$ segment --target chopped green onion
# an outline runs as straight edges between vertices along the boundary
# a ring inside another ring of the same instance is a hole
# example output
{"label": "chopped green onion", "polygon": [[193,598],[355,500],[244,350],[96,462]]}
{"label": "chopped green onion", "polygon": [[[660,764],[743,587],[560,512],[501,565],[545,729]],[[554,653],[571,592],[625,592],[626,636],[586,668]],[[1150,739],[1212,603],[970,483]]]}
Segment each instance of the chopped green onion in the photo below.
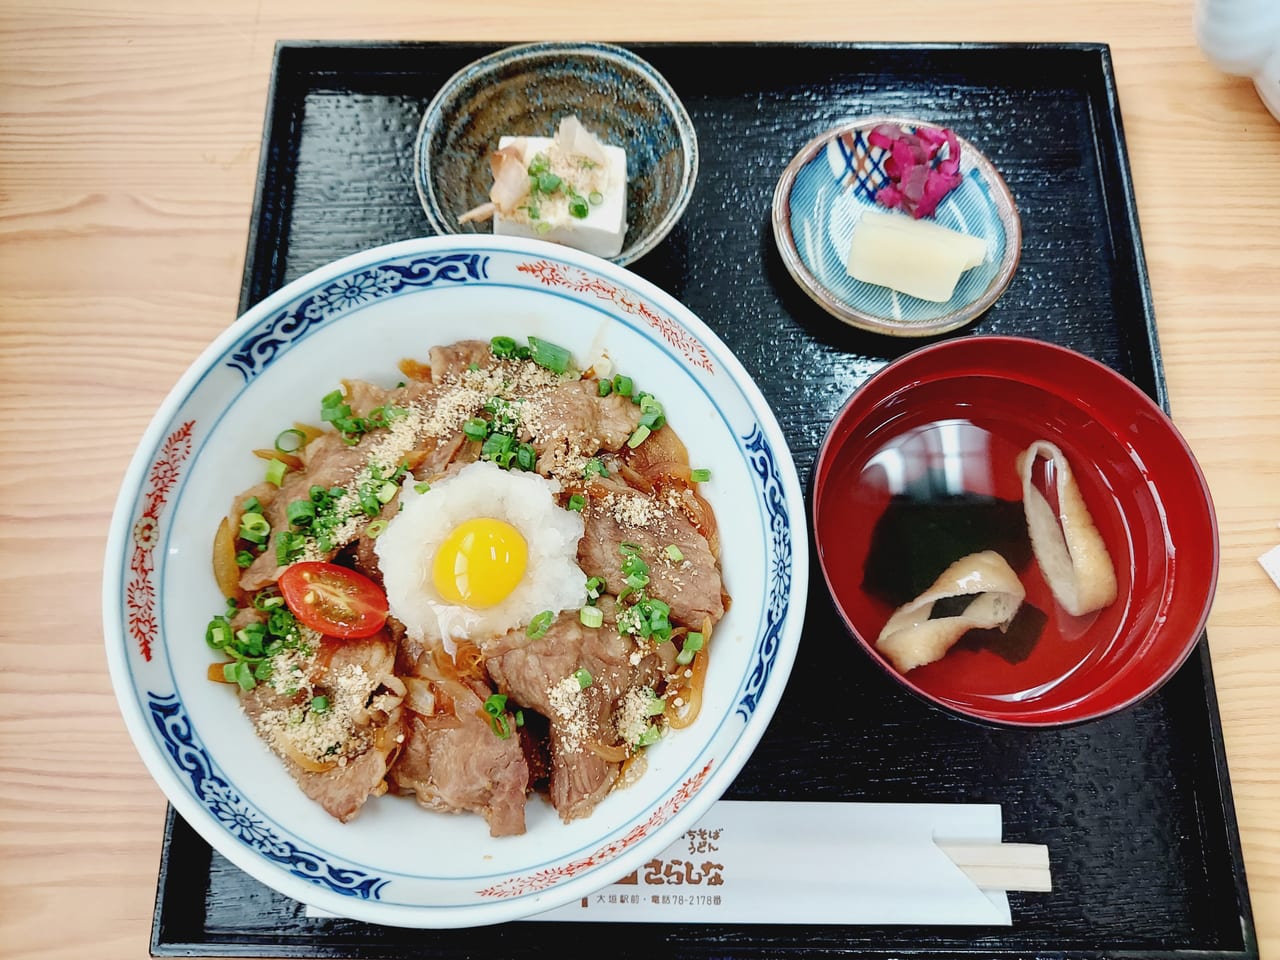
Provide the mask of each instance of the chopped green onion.
{"label": "chopped green onion", "polygon": [[223,664],[223,676],[229,683],[236,683],[245,691],[251,690],[257,685],[252,669],[248,663],[240,661]]}
{"label": "chopped green onion", "polygon": [[310,702],[310,711],[317,714],[324,714],[329,710],[330,704],[329,699],[325,696],[319,695],[312,698]]}
{"label": "chopped green onion", "polygon": [[430,484],[427,482],[418,482],[414,484],[414,491],[420,495],[424,494],[430,490]]}
{"label": "chopped green onion", "polygon": [[366,535],[372,538],[376,538],[382,534],[387,528],[389,522],[383,519],[378,519],[368,524],[365,530]]}
{"label": "chopped green onion", "polygon": [[508,697],[502,694],[492,694],[485,701],[483,705],[484,712],[488,715],[491,728],[500,739],[507,739],[512,734],[504,713]]}
{"label": "chopped green onion", "polygon": [[530,444],[526,442],[519,445],[516,450],[515,463],[518,468],[525,471],[532,471],[535,469],[537,456],[535,448]]}
{"label": "chopped green onion", "polygon": [[252,605],[254,609],[261,611],[268,611],[283,606],[285,602],[282,596],[270,589],[265,589],[256,593],[252,599]]}
{"label": "chopped green onion", "polygon": [[597,457],[593,457],[586,461],[584,468],[584,477],[589,478],[595,475],[606,477],[610,476],[608,471],[601,460]]}
{"label": "chopped green onion", "polygon": [[375,498],[381,503],[385,504],[392,500],[399,489],[396,484],[390,481],[384,481],[375,491]]}
{"label": "chopped green onion", "polygon": [[362,486],[357,492],[357,499],[361,508],[366,515],[371,518],[375,516],[380,512],[382,504],[378,499],[372,489],[367,486]]}
{"label": "chopped green onion", "polygon": [[[539,221],[535,227],[535,231],[539,234],[547,234],[553,229],[553,225],[546,221]],[[536,210],[531,209],[530,212],[531,219],[536,219],[538,215]]]}
{"label": "chopped green onion", "polygon": [[256,496],[251,497],[242,504],[242,511],[245,513],[262,513],[262,508],[260,502]]}
{"label": "chopped green onion", "polygon": [[284,462],[274,458],[269,461],[266,473],[266,481],[273,484],[278,487],[282,485],[283,480],[288,468]]}
{"label": "chopped green onion", "polygon": [[580,668],[574,671],[573,676],[578,682],[580,689],[584,690],[592,685],[593,681],[592,675],[584,668]]}
{"label": "chopped green onion", "polygon": [[239,537],[254,543],[264,543],[271,530],[270,524],[261,513],[246,513],[242,515]]}
{"label": "chopped green onion", "polygon": [[242,550],[237,552],[236,557],[237,566],[241,569],[246,569],[251,566],[255,558],[253,554],[248,551]]}
{"label": "chopped green onion", "polygon": [[283,453],[294,453],[301,449],[306,440],[306,434],[298,429],[288,429],[283,431],[276,437],[274,445],[277,451]]}
{"label": "chopped green onion", "polygon": [[692,662],[695,653],[703,648],[704,640],[704,635],[698,632],[690,632],[685,637],[681,652],[676,658],[676,662],[682,665],[686,665]]}
{"label": "chopped green onion", "polygon": [[517,710],[514,715],[515,719],[515,723],[517,727],[524,727],[524,716],[522,710]]}
{"label": "chopped green onion", "polygon": [[641,747],[647,747],[658,741],[661,737],[661,731],[657,726],[651,724],[644,732],[637,741],[636,746]]}
{"label": "chopped green onion", "polygon": [[699,468],[691,471],[690,478],[693,482],[705,482],[709,480],[711,476],[711,470],[706,468]]}
{"label": "chopped green onion", "polygon": [[566,348],[530,335],[528,341],[530,352],[530,358],[537,364],[558,374],[563,374],[567,371],[572,358],[570,353]]}
{"label": "chopped green onion", "polygon": [[304,527],[309,525],[316,519],[316,506],[312,500],[308,499],[294,501],[288,504],[286,511],[286,515],[290,524],[296,527]]}
{"label": "chopped green onion", "polygon": [[631,396],[634,386],[633,380],[629,377],[619,374],[613,376],[612,385],[613,392],[624,396]]}
{"label": "chopped green onion", "polygon": [[554,619],[554,613],[550,610],[544,610],[533,617],[530,621],[526,629],[526,634],[531,640],[535,640],[539,639],[547,633]]}
{"label": "chopped green onion", "polygon": [[532,176],[537,176],[548,171],[550,167],[548,155],[540,152],[535,154],[528,166],[528,173]]}
{"label": "chopped green onion", "polygon": [[665,415],[660,406],[655,409],[651,409],[643,412],[640,419],[640,425],[651,430],[657,430],[664,426],[666,422]]}
{"label": "chopped green onion", "polygon": [[677,545],[671,544],[664,549],[667,556],[672,562],[679,563],[684,559],[684,555]]}
{"label": "chopped green onion", "polygon": [[636,589],[643,587],[649,582],[649,566],[637,552],[626,552],[621,565],[621,569],[629,585]]}
{"label": "chopped green onion", "polygon": [[511,462],[516,454],[514,438],[507,434],[491,434],[482,444],[481,458],[497,463],[500,467],[509,468]]}
{"label": "chopped green onion", "polygon": [[593,191],[589,193],[587,200],[593,205],[598,205],[602,203],[604,199],[603,194],[598,191]]}
{"label": "chopped green onion", "polygon": [[661,715],[665,712],[666,702],[664,698],[654,697],[649,703],[647,710],[647,716],[654,716]]}
{"label": "chopped green onion", "polygon": [[585,219],[589,214],[589,207],[587,201],[579,195],[574,195],[571,199],[568,208],[570,215],[577,219]]}
{"label": "chopped green onion", "polygon": [[279,531],[276,539],[277,547],[277,562],[282,566],[290,564],[300,558],[306,547],[306,538],[301,534],[289,531]]}
{"label": "chopped green onion", "polygon": [[256,654],[260,651],[266,635],[266,626],[259,622],[253,622],[235,632],[235,640],[248,649],[250,653]]}
{"label": "chopped green onion", "polygon": [[229,623],[225,617],[219,616],[211,620],[206,629],[206,642],[209,647],[216,650],[222,650],[232,641],[232,634]]}
{"label": "chopped green onion", "polygon": [[579,613],[580,622],[585,626],[589,628],[599,628],[603,622],[603,613],[598,607],[587,605],[580,608]]}
{"label": "chopped green onion", "polygon": [[612,391],[612,384],[610,380],[606,379],[598,382],[597,392],[600,397],[605,397],[610,395]]}
{"label": "chopped green onion", "polygon": [[561,185],[563,181],[558,175],[548,172],[544,172],[536,175],[537,190],[549,194],[555,192]]}
{"label": "chopped green onion", "polygon": [[636,429],[627,442],[628,448],[634,449],[640,445],[651,433],[651,429],[642,423]]}
{"label": "chopped green onion", "polygon": [[478,417],[467,420],[463,425],[463,430],[464,434],[469,440],[482,441],[489,435],[489,422],[481,418]]}
{"label": "chopped green onion", "polygon": [[593,600],[597,599],[603,594],[606,584],[602,578],[593,576],[586,581],[585,587],[589,600]]}
{"label": "chopped green onion", "polygon": [[473,361],[468,364],[466,369],[471,372],[479,371],[481,368],[478,362]]}
{"label": "chopped green onion", "polygon": [[502,358],[510,357],[513,353],[517,345],[513,338],[506,336],[494,336],[490,342],[490,351],[495,357]]}
{"label": "chopped green onion", "polygon": [[581,512],[584,510],[586,502],[585,498],[582,494],[576,493],[571,495],[568,501],[567,508],[572,511]]}

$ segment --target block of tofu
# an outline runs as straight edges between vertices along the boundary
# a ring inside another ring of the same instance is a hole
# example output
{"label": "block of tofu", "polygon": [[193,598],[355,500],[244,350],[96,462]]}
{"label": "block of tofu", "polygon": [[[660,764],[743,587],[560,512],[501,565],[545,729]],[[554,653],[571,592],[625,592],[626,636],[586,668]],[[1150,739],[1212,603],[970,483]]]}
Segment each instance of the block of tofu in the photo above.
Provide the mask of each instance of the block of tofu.
{"label": "block of tofu", "polygon": [[940,304],[951,299],[961,274],[985,261],[987,248],[986,240],[924,220],[918,220],[902,214],[865,210],[855,228],[846,267],[848,274],[859,280],[887,287],[902,293]]}
{"label": "block of tofu", "polygon": [[[614,257],[621,251],[626,231],[626,152],[620,147],[601,145],[607,162],[603,164],[584,162],[582,157],[562,155],[553,138],[503,136],[498,147],[519,146],[527,167],[540,155],[545,158],[550,173],[561,179],[561,188],[533,196],[528,203],[508,213],[495,212],[494,234],[535,238],[564,244],[604,258]],[[571,211],[571,195],[587,200],[585,217],[575,216]]]}

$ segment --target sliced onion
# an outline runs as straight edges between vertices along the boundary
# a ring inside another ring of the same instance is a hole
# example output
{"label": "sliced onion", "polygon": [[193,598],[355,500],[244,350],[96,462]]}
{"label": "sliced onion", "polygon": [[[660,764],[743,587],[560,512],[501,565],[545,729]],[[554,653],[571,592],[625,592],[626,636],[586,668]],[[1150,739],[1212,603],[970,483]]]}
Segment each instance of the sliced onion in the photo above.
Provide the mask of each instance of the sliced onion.
{"label": "sliced onion", "polygon": [[217,530],[213,543],[212,563],[216,581],[223,596],[228,598],[239,597],[239,582],[241,571],[236,562],[235,535],[231,519],[224,516]]}
{"label": "sliced onion", "polygon": [[431,370],[430,366],[412,358],[405,358],[400,360],[397,366],[407,380],[423,382],[429,382],[431,377]]}
{"label": "sliced onion", "polygon": [[585,745],[590,751],[608,762],[619,763],[626,759],[630,752],[625,745],[606,746],[594,741],[588,741]]}
{"label": "sliced onion", "polygon": [[287,453],[272,449],[260,448],[252,451],[255,456],[266,461],[277,460],[283,463],[292,470],[300,470],[304,467],[302,459],[294,453]]}
{"label": "sliced onion", "polygon": [[687,448],[677,433],[668,425],[653,432],[638,446],[627,451],[626,459],[628,464],[650,481],[666,477],[674,477],[687,482],[690,478],[690,463]]}
{"label": "sliced onion", "polygon": [[690,667],[691,675],[679,689],[678,694],[684,701],[684,706],[680,710],[668,712],[668,724],[675,729],[681,729],[689,726],[696,720],[701,708],[707,668],[709,658],[708,653],[711,636],[712,623],[709,617],[704,617],[702,633],[704,637],[703,647],[694,658]]}
{"label": "sliced onion", "polygon": [[404,681],[393,674],[384,674],[379,681],[379,685],[390,691],[397,697],[402,698],[406,695],[407,687]]}
{"label": "sliced onion", "polygon": [[434,715],[436,711],[437,701],[432,684],[428,681],[414,677],[405,678],[405,684],[407,691],[405,702],[411,710],[424,717]]}
{"label": "sliced onion", "polygon": [[227,680],[224,671],[227,662],[235,662],[233,661],[215,662],[209,664],[207,672],[207,678],[211,681],[227,684],[233,683]]}
{"label": "sliced onion", "polygon": [[277,738],[276,744],[285,756],[304,770],[313,773],[324,773],[334,769],[338,766],[336,761],[317,762],[303,753],[293,744],[285,738]]}

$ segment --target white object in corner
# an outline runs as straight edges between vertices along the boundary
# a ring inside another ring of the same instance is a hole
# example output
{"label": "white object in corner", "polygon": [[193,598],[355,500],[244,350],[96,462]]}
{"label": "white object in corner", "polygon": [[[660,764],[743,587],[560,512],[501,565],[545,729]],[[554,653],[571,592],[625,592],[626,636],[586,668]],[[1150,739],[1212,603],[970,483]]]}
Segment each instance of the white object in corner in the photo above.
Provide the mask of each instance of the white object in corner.
{"label": "white object in corner", "polygon": [[1226,73],[1252,78],[1265,107],[1280,121],[1280,0],[1196,0],[1194,23],[1197,43],[1209,61]]}

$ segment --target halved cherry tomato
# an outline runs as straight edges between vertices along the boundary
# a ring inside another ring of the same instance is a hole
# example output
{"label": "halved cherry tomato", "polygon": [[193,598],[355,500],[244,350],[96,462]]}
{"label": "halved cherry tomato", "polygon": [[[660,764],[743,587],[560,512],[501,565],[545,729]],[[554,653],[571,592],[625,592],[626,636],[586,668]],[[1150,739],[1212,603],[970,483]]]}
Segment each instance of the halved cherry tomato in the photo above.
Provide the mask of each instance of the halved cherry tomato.
{"label": "halved cherry tomato", "polygon": [[353,570],[329,562],[305,561],[290,565],[278,579],[279,589],[290,611],[305,625],[325,635],[345,639],[368,638],[382,628],[388,616],[388,602],[382,589],[367,577]]}

